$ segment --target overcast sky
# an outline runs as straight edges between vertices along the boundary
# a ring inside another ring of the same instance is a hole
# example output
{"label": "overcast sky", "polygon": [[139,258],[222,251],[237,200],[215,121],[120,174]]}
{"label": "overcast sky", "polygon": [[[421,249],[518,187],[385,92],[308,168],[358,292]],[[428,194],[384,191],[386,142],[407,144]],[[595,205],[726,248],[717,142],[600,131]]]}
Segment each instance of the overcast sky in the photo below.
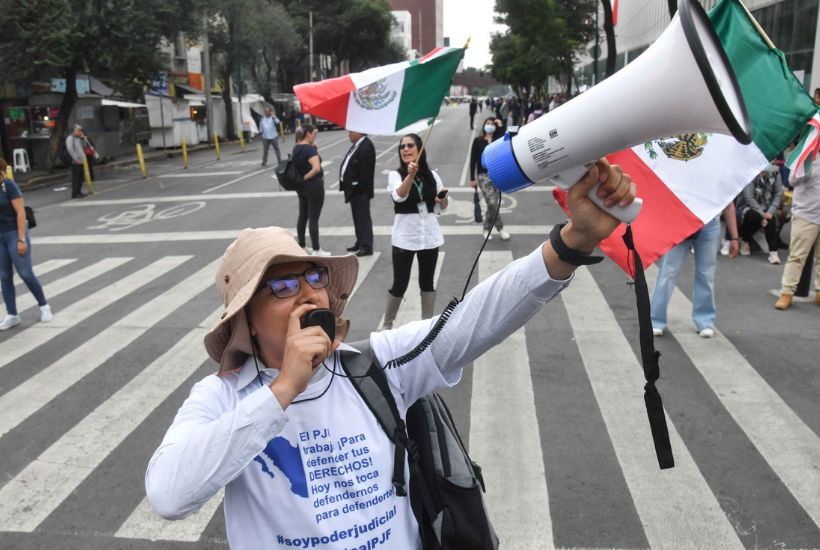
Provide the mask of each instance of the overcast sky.
{"label": "overcast sky", "polygon": [[482,68],[491,62],[489,47],[491,33],[502,31],[506,27],[493,23],[495,0],[443,0],[444,22],[444,37],[450,37],[450,43],[452,47],[463,46],[468,37],[472,37],[469,47],[465,54],[464,67],[471,67]]}

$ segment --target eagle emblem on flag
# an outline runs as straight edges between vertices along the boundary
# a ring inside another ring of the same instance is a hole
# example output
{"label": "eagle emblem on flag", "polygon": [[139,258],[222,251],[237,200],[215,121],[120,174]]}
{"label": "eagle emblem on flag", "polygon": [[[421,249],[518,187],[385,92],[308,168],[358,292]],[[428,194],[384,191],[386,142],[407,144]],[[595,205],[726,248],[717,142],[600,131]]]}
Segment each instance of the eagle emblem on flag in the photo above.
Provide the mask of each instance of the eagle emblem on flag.
{"label": "eagle emblem on flag", "polygon": [[692,133],[673,136],[671,138],[645,142],[645,147],[649,154],[651,159],[655,159],[658,154],[653,147],[655,142],[669,159],[687,161],[700,157],[708,140],[708,133]]}
{"label": "eagle emblem on flag", "polygon": [[389,90],[386,77],[381,79],[361,88],[353,92],[354,101],[362,108],[368,110],[378,110],[382,109],[391,103],[395,98],[397,94],[395,90]]}

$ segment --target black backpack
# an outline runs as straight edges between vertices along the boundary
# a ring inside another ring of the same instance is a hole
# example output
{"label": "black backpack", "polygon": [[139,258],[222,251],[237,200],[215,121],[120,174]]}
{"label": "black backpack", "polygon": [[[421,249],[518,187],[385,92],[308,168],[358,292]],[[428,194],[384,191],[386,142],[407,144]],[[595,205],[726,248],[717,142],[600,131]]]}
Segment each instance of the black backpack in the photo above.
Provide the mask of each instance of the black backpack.
{"label": "black backpack", "polygon": [[281,187],[289,191],[294,191],[298,190],[303,182],[303,178],[298,172],[295,162],[289,154],[288,158],[281,161],[275,169],[275,173]]}
{"label": "black backpack", "polygon": [[376,359],[367,340],[351,344],[362,353],[341,352],[343,368],[352,384],[395,446],[394,469],[392,481],[397,495],[407,496],[404,477],[404,460],[407,453],[410,470],[409,486],[411,506],[418,523],[424,550],[494,550],[498,548],[498,538],[489,519],[483,499],[484,485],[480,467],[471,460],[466,451],[446,405],[441,397],[434,393],[420,398],[408,409],[405,422],[400,415],[383,369]]}

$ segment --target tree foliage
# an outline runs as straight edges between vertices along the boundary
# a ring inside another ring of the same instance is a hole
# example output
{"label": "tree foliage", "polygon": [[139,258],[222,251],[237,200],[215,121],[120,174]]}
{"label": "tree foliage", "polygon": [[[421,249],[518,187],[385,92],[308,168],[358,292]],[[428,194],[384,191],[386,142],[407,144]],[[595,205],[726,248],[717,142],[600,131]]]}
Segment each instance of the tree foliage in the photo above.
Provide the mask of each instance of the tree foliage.
{"label": "tree foliage", "polygon": [[491,53],[493,57],[492,72],[496,78],[512,85],[519,91],[524,90],[537,95],[543,95],[548,76],[555,76],[567,81],[567,87],[571,89],[573,68],[579,54],[595,30],[594,16],[597,0],[496,0],[495,11],[499,14],[497,21],[510,27],[505,33],[494,35],[491,45]]}
{"label": "tree foliage", "polygon": [[48,73],[66,78],[66,89],[49,145],[48,166],[52,168],[62,138],[66,133],[67,121],[77,97],[75,80],[78,73],[104,75],[123,85],[134,82],[146,82],[165,63],[160,48],[161,38],[171,38],[179,31],[194,31],[196,19],[190,16],[198,11],[196,0],[178,0],[171,2],[163,0],[28,0],[0,0],[0,11],[3,15],[4,30],[0,35],[0,80],[21,80]]}

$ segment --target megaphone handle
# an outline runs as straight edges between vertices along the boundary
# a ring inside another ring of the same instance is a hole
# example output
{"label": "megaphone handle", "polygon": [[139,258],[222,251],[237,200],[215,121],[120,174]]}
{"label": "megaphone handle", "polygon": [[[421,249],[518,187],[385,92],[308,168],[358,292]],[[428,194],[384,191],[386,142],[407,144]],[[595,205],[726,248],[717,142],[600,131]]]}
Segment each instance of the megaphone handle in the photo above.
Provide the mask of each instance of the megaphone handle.
{"label": "megaphone handle", "polygon": [[610,207],[605,207],[603,199],[597,196],[597,190],[599,189],[600,183],[593,186],[586,196],[595,203],[600,208],[625,223],[630,223],[635,220],[640,212],[643,200],[637,197],[631,204],[624,208],[622,208],[617,205]]}

